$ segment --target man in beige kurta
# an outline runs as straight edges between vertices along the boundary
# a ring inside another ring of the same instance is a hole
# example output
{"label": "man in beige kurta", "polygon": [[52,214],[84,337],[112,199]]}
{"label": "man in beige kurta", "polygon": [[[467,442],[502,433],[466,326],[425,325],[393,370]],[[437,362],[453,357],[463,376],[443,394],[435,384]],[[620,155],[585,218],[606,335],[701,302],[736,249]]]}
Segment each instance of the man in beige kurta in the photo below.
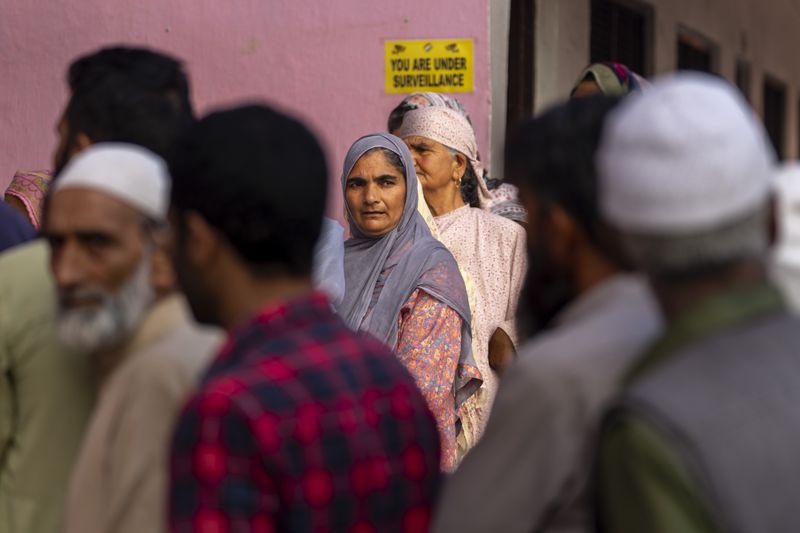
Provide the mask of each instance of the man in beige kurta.
{"label": "man in beige kurta", "polygon": [[149,310],[132,339],[120,353],[120,362],[101,386],[98,402],[80,451],[67,494],[64,532],[69,533],[122,533],[157,532],[166,530],[165,491],[168,469],[167,451],[172,429],[180,407],[210,359],[216,335],[199,329],[191,320],[183,296],[173,295],[162,300]]}
{"label": "man in beige kurta", "polygon": [[68,485],[62,531],[66,533],[156,533],[167,530],[165,509],[168,447],[177,412],[209,360],[219,336],[194,324],[183,298],[175,290],[175,277],[166,254],[161,229],[166,221],[170,184],[163,160],[143,148],[128,144],[100,143],[85,150],[69,163],[55,184],[44,220],[43,233],[50,243],[51,264],[58,297],[57,333],[62,343],[89,356],[99,377],[99,394]]}

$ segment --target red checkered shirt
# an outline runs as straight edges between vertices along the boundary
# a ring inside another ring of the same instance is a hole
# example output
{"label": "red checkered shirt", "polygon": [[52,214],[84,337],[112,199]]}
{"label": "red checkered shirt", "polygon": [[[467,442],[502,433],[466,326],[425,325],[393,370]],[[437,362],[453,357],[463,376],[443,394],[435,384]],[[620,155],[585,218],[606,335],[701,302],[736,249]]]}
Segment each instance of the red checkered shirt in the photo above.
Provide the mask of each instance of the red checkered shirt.
{"label": "red checkered shirt", "polygon": [[173,439],[170,468],[169,519],[172,532],[228,533],[229,532],[427,532],[439,477],[439,442],[435,422],[409,374],[387,348],[370,337],[352,332],[332,313],[325,297],[317,294],[267,308],[245,327],[233,333],[207,373],[201,387],[183,409]]}

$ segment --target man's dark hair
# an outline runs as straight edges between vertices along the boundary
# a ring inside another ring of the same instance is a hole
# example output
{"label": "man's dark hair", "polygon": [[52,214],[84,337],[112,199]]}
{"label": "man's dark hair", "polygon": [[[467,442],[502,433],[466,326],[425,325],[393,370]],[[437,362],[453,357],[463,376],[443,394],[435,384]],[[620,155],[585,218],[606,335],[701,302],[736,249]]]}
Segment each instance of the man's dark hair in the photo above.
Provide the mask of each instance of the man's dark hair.
{"label": "man's dark hair", "polygon": [[390,112],[387,122],[387,131],[391,133],[398,131],[402,124],[405,114],[417,108],[417,106],[409,104],[403,101]]}
{"label": "man's dark hair", "polygon": [[278,274],[307,275],[311,271],[313,248],[319,236],[327,194],[327,168],[323,150],[314,135],[297,120],[263,105],[250,105],[210,114],[192,126],[176,144],[169,160],[169,168],[173,179],[172,206],[178,217],[178,239],[182,234],[181,224],[187,211],[196,211],[223,235],[255,274],[265,276]]}
{"label": "man's dark hair", "polygon": [[576,297],[576,289],[566,268],[555,261],[549,251],[552,237],[548,223],[552,208],[558,206],[568,213],[583,230],[588,240],[613,261],[618,262],[619,254],[615,253],[599,220],[597,174],[595,168],[595,156],[606,117],[619,99],[600,95],[583,99],[573,99],[521,124],[506,146],[506,175],[508,180],[535,193],[537,204],[529,229],[528,271],[520,300],[517,324],[522,337],[529,337],[552,326],[554,319],[563,308]]}
{"label": "man's dark hair", "polygon": [[[189,94],[189,84],[181,63],[170,56],[143,48],[112,47],[78,58],[69,68],[67,79],[72,94],[65,112],[71,137],[80,132],[84,133],[94,142],[126,142],[142,146],[164,157],[181,131],[194,120]],[[74,139],[66,144],[71,145]]]}
{"label": "man's dark hair", "polygon": [[538,117],[522,123],[506,146],[506,177],[513,183],[527,187],[534,192],[543,211],[554,205],[561,206],[580,226],[592,242],[597,238],[598,224],[598,184],[594,161],[606,116],[619,103],[619,98],[600,95],[582,99],[570,100],[547,111]]}

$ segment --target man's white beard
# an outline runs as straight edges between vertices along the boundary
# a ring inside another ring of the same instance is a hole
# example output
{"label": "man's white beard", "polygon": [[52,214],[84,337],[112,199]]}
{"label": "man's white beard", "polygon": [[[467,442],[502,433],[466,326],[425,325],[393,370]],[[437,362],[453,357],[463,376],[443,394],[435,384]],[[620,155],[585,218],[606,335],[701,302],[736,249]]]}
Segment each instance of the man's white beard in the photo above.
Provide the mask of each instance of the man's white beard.
{"label": "man's white beard", "polygon": [[57,333],[62,344],[70,349],[89,354],[119,345],[130,337],[155,299],[155,294],[151,284],[151,267],[150,254],[146,252],[133,275],[115,294],[97,287],[84,287],[74,290],[70,296],[81,298],[102,298],[102,303],[98,306],[73,309],[63,309],[60,305],[57,323]]}

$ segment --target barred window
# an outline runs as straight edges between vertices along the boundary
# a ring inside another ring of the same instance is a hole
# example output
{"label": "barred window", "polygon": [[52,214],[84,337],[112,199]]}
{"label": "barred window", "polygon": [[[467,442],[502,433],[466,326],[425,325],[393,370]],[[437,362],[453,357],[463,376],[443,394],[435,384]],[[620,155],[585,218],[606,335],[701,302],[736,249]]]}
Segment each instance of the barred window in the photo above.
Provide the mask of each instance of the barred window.
{"label": "barred window", "polygon": [[714,73],[714,59],[716,48],[714,44],[709,40],[694,32],[686,31],[679,33],[677,45],[677,66],[679,70],[692,70],[710,73]]}
{"label": "barred window", "polygon": [[535,0],[512,0],[510,6],[510,16],[508,62],[507,112],[506,133],[506,139],[521,120],[533,116],[535,75]]}
{"label": "barred window", "polygon": [[784,84],[774,78],[769,77],[765,77],[763,89],[763,116],[764,124],[774,148],[779,158],[784,159],[786,99],[786,89]]}
{"label": "barred window", "polygon": [[591,0],[591,13],[590,58],[591,62],[608,61],[623,63],[635,72],[648,77],[651,73],[650,52],[652,48],[652,8],[645,4],[624,0]]}
{"label": "barred window", "polygon": [[750,91],[751,82],[750,65],[745,60],[737,60],[735,77],[736,85],[747,100],[750,101],[751,95],[751,89]]}

